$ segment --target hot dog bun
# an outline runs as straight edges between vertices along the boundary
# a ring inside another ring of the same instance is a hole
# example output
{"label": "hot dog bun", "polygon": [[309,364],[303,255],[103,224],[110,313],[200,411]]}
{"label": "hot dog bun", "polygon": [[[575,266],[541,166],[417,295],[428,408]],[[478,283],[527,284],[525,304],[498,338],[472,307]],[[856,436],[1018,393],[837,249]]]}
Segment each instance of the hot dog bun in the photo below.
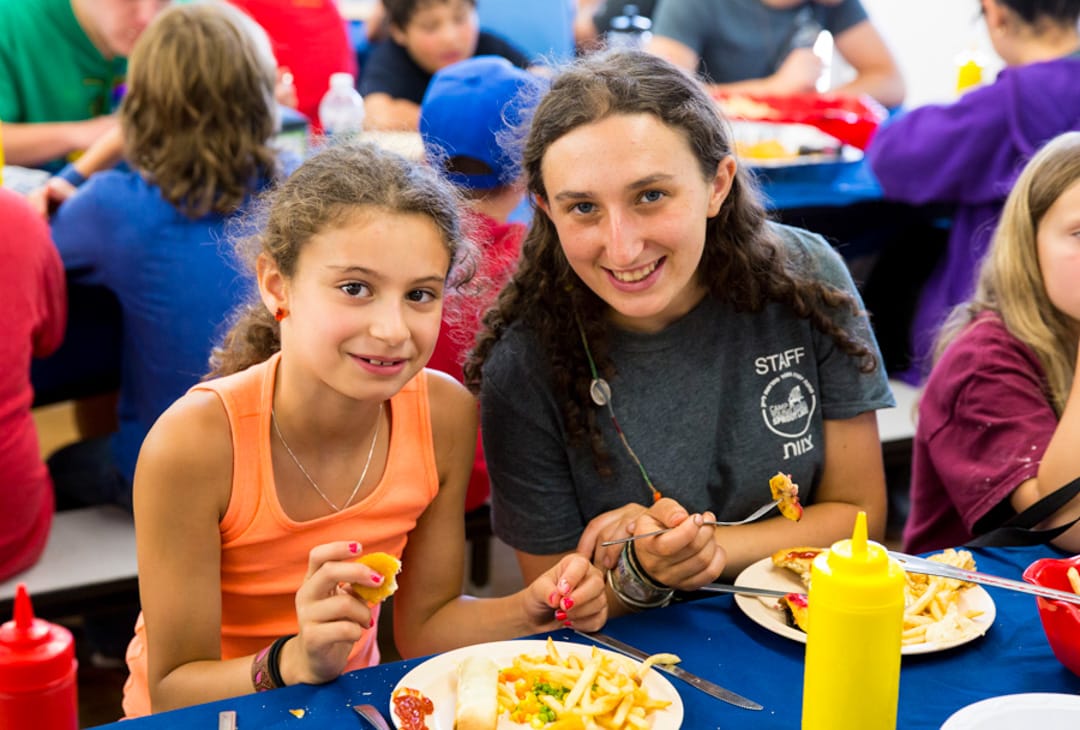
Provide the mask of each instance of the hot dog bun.
{"label": "hot dog bun", "polygon": [[471,656],[464,659],[459,666],[455,713],[455,730],[495,730],[497,724],[498,708],[498,666],[487,656]]}
{"label": "hot dog bun", "polygon": [[396,574],[400,571],[401,565],[400,561],[394,556],[384,552],[375,552],[360,556],[354,561],[365,565],[383,576],[383,580],[379,586],[370,586],[353,583],[351,587],[355,594],[370,604],[378,604],[394,593],[397,589]]}

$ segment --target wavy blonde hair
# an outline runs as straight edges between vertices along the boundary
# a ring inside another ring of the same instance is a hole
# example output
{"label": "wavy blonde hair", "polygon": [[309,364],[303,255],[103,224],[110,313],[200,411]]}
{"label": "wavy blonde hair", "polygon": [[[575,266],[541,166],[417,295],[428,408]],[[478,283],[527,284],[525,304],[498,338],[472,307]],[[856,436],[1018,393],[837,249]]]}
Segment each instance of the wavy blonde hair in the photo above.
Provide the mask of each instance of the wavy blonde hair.
{"label": "wavy blonde hair", "polygon": [[227,214],[236,211],[260,181],[277,172],[277,154],[270,144],[279,124],[274,92],[277,65],[265,32],[242,11],[224,2],[201,2],[170,7],[163,11],[140,36],[129,59],[128,88],[120,110],[127,159],[148,181],[160,187],[163,197],[189,218],[196,219],[211,212]]}
{"label": "wavy blonde hair", "polygon": [[1042,277],[1038,255],[1037,240],[1039,225],[1049,209],[1067,189],[1080,180],[1080,132],[1069,132],[1052,139],[1028,162],[1009,195],[989,250],[981,266],[975,292],[971,300],[955,308],[943,327],[936,344],[935,359],[983,312],[996,313],[1010,333],[1033,350],[1045,372],[1047,396],[1060,417],[1072,384],[1078,343],[1076,322],[1055,307],[1049,298]]}

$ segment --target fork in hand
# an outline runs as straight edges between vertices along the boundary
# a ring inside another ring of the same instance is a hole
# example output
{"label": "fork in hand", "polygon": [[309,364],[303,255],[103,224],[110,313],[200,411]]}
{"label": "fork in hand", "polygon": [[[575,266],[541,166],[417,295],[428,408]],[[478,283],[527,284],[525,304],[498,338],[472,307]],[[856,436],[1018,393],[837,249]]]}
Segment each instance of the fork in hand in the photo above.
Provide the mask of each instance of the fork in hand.
{"label": "fork in hand", "polygon": [[[774,508],[778,506],[781,500],[777,499],[769,502],[763,505],[745,518],[735,521],[713,521],[707,520],[702,523],[705,526],[733,526],[745,524],[756,520],[765,515]],[[642,538],[655,536],[668,532],[674,528],[665,528],[657,530],[606,541],[600,544],[604,547],[630,542]]]}

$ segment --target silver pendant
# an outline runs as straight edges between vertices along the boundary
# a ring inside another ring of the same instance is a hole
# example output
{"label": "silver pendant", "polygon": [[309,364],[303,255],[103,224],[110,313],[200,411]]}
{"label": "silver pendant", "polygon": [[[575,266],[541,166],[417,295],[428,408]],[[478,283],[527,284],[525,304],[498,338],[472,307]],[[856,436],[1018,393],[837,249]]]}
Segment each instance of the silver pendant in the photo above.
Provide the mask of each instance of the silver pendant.
{"label": "silver pendant", "polygon": [[598,378],[591,381],[589,390],[592,401],[599,406],[604,406],[609,404],[611,400],[611,388],[605,379]]}

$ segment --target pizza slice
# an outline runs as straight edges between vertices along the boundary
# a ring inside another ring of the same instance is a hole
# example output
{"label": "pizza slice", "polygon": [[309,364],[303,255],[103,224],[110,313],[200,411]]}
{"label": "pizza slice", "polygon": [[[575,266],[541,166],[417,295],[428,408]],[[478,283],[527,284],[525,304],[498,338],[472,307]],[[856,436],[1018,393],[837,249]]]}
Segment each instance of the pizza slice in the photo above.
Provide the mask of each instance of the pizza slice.
{"label": "pizza slice", "polygon": [[784,614],[786,623],[805,632],[808,632],[808,596],[803,593],[790,593],[779,599],[777,606]]}
{"label": "pizza slice", "polygon": [[770,479],[769,484],[773,500],[778,501],[778,507],[782,515],[791,521],[800,521],[803,511],[798,496],[798,486],[792,482],[790,476],[782,473],[778,473]]}
{"label": "pizza slice", "polygon": [[817,556],[827,550],[825,548],[807,547],[794,547],[780,550],[774,553],[771,557],[774,566],[790,570],[797,574],[804,585],[809,588],[812,563]]}

